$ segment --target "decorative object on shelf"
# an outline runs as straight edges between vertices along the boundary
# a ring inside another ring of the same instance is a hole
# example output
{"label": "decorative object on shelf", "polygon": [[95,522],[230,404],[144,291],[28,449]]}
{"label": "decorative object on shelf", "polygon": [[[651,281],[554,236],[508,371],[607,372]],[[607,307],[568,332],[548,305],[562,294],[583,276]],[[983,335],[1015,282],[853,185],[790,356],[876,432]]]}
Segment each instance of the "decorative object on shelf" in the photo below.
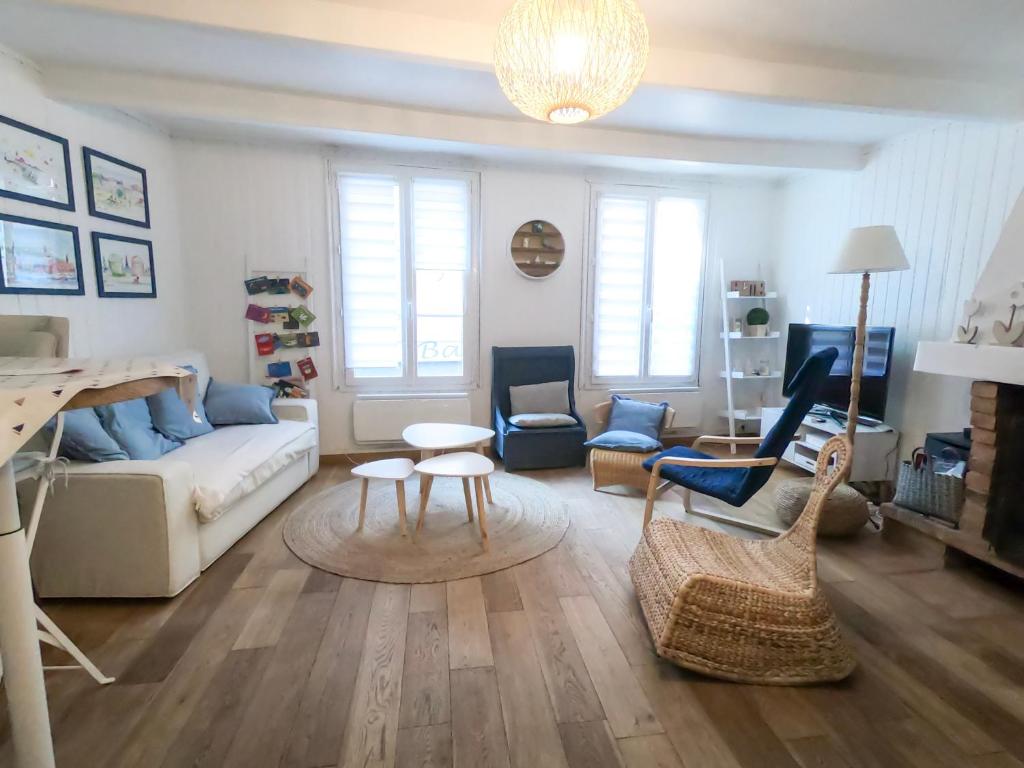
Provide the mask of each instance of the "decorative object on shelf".
{"label": "decorative object on shelf", "polygon": [[871,272],[907,271],[910,267],[894,226],[889,225],[878,225],[851,229],[834,265],[830,272],[834,274],[861,274],[860,306],[857,323],[851,381],[851,392],[846,433],[852,445],[854,440],[858,416],[866,330],[866,321]]}
{"label": "decorative object on shelf", "polygon": [[314,290],[312,285],[300,276],[296,275],[290,280],[290,288],[293,293],[303,299],[307,299]]}
{"label": "decorative object on shelf", "polygon": [[761,337],[767,336],[770,318],[768,311],[763,307],[754,307],[747,313],[746,320],[752,336]]}
{"label": "decorative object on shelf", "polygon": [[607,114],[626,101],[638,85],[646,66],[650,47],[648,30],[643,14],[635,0],[604,0],[600,2],[580,3],[573,0],[516,0],[499,24],[494,54],[495,73],[506,96],[523,113],[541,121],[564,124],[578,123]]}
{"label": "decorative object on shelf", "polygon": [[738,318],[734,318],[732,322],[732,332],[742,334],[743,328],[743,323],[742,319]]}
{"label": "decorative object on shelf", "polygon": [[518,227],[512,237],[510,248],[512,262],[522,276],[533,279],[542,279],[548,277],[560,268],[564,258],[565,248],[564,240],[558,228],[544,220],[532,220]]}
{"label": "decorative object on shelf", "polygon": [[981,311],[983,306],[981,302],[973,298],[964,302],[964,324],[956,328],[957,343],[971,344],[976,342],[978,334],[979,328],[976,324],[972,325],[973,318]]}
{"label": "decorative object on shelf", "polygon": [[21,294],[84,295],[84,290],[78,228],[73,226],[8,215],[0,213],[0,293]]}
{"label": "decorative object on shelf", "polygon": [[104,233],[92,232],[92,242],[98,293],[101,298],[157,298],[152,242],[145,240]]}
{"label": "decorative object on shelf", "polygon": [[735,293],[739,296],[748,297],[764,297],[766,294],[766,286],[764,281],[754,281],[734,280],[730,282],[729,291]]}
{"label": "decorative object on shelf", "polygon": [[1019,291],[1015,289],[1011,293],[1011,300],[1015,303],[1011,303],[1008,323],[1005,324],[998,320],[993,323],[992,332],[997,343],[1006,346],[1015,346],[1024,336],[1024,319],[1015,321],[1018,309],[1024,309],[1024,305],[1019,305],[1015,302],[1019,297]]}
{"label": "decorative object on shelf", "polygon": [[145,169],[88,147],[83,147],[89,213],[93,216],[146,228],[150,228],[150,216],[147,175]]}
{"label": "decorative object on shelf", "polygon": [[64,138],[0,115],[0,196],[22,201],[70,211],[75,211],[69,144]]}

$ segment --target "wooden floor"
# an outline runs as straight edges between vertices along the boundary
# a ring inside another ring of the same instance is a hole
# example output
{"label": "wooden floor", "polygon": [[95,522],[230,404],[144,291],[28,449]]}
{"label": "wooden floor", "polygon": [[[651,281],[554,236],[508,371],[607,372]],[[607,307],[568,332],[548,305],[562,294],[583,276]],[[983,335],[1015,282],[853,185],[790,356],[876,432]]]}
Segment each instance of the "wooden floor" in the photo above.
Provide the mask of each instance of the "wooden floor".
{"label": "wooden floor", "polygon": [[[943,569],[941,552],[913,538],[894,540],[867,532],[854,541],[825,544],[819,556],[821,576],[861,665],[844,684],[805,688],[756,687],[716,682],[684,672],[654,656],[625,566],[638,536],[643,502],[594,492],[583,470],[534,473],[569,500],[573,522],[562,544],[540,558],[496,574],[446,584],[405,586],[347,580],[310,568],[291,555],[280,539],[283,520],[296,502],[349,476],[341,467],[327,467],[176,599],[164,601],[51,601],[45,607],[117,683],[100,688],[79,672],[51,672],[47,679],[59,766],[407,766],[633,768],[772,766],[966,766],[970,768],[1024,767],[1024,598],[1018,587],[972,568]],[[0,766],[13,764],[5,714],[0,739]],[[751,503],[769,503],[770,488]]]}

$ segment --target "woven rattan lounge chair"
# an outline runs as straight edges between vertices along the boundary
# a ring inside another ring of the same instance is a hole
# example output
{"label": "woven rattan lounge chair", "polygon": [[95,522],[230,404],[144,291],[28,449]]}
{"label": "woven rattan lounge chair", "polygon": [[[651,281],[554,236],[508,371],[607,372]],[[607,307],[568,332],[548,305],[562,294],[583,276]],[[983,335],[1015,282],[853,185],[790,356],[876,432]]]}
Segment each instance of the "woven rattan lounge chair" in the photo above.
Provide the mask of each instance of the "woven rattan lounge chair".
{"label": "woven rattan lounge chair", "polygon": [[[642,453],[600,448],[592,448],[588,456],[594,491],[607,486],[618,485],[628,486],[644,491],[648,488],[650,473],[642,466],[646,460],[655,456],[659,452],[646,452]],[[600,433],[606,428],[611,410],[612,400],[607,400],[595,406],[593,410],[594,421]],[[676,411],[669,406],[665,411],[660,431],[663,432],[671,427]]]}
{"label": "woven rattan lounge chair", "polygon": [[[658,654],[680,666],[711,676],[740,682],[788,685],[840,680],[850,674],[856,662],[842,640],[832,611],[818,585],[816,571],[816,530],[824,501],[841,480],[852,451],[845,436],[831,437],[819,453],[814,489],[801,515],[787,532],[774,539],[750,541],[669,518],[659,518],[646,527],[630,562],[630,573]],[[828,471],[832,457],[836,464]]]}

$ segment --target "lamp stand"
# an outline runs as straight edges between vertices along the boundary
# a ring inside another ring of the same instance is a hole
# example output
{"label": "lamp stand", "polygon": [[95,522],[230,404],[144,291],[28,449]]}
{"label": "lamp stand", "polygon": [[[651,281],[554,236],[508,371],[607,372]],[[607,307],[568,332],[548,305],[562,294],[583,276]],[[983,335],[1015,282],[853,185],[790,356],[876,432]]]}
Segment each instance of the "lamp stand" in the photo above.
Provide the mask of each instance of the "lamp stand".
{"label": "lamp stand", "polygon": [[866,331],[867,309],[870,286],[870,273],[864,272],[862,276],[859,311],[855,335],[855,343],[851,374],[850,402],[847,415],[846,436],[853,445],[859,413],[859,399],[861,384]]}

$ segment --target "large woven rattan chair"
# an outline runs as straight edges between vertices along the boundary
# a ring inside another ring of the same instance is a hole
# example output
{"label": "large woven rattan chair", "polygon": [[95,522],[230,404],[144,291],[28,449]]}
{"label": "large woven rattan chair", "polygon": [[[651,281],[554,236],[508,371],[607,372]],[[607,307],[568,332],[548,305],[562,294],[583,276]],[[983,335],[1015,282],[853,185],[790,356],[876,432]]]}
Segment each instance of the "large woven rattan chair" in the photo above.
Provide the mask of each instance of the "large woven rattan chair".
{"label": "large woven rattan chair", "polygon": [[[624,485],[643,491],[647,489],[651,474],[642,466],[646,460],[656,455],[658,452],[631,452],[592,447],[588,457],[594,490],[613,485]],[[604,431],[608,423],[613,400],[607,400],[595,406],[593,410],[594,421],[599,432]],[[667,407],[659,430],[663,432],[671,427],[675,414],[675,409]]]}
{"label": "large woven rattan chair", "polygon": [[658,654],[683,667],[715,677],[746,683],[788,685],[840,680],[851,673],[856,663],[840,636],[835,617],[819,587],[816,572],[816,529],[825,500],[839,483],[851,457],[851,447],[845,435],[831,438],[819,452],[814,488],[801,515],[787,532],[774,539],[748,541],[669,518],[659,518],[646,527],[630,562],[630,573]]}

